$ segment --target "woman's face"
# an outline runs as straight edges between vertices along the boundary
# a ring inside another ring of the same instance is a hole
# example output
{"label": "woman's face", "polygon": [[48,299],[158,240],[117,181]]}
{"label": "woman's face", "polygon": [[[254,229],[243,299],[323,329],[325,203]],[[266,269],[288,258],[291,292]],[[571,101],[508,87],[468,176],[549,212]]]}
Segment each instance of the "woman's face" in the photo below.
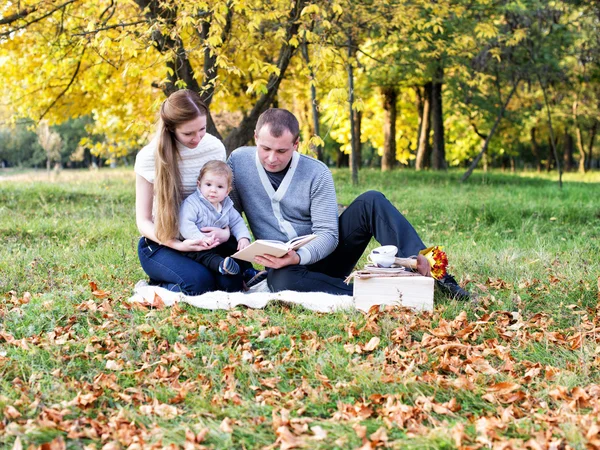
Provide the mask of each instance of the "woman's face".
{"label": "woman's face", "polygon": [[175,130],[175,136],[178,142],[191,149],[196,148],[206,133],[207,116],[198,116],[197,118],[179,125]]}

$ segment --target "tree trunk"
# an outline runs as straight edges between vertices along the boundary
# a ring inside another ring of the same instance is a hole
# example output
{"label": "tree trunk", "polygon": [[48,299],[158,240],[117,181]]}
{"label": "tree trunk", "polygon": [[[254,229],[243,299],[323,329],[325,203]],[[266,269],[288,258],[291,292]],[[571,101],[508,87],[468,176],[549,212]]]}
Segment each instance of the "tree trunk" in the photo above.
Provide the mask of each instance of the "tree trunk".
{"label": "tree trunk", "polygon": [[336,160],[336,166],[337,168],[348,167],[349,165],[349,155],[340,150],[338,150]]}
{"label": "tree trunk", "polygon": [[540,150],[539,146],[537,142],[536,135],[537,128],[536,127],[532,127],[530,131],[531,140],[532,148],[532,153],[536,161],[536,169],[539,174],[541,171],[541,161]]}
{"label": "tree trunk", "polygon": [[[354,129],[354,133],[356,137],[355,146],[353,149],[351,157],[356,158],[356,165],[358,169],[362,168],[362,144],[361,140],[362,130],[361,131],[362,123],[362,111],[355,111]],[[354,167],[354,161],[351,161],[351,166]]]}
{"label": "tree trunk", "polygon": [[589,170],[591,169],[592,158],[593,152],[594,143],[598,128],[598,121],[594,119],[594,123],[590,132],[590,139],[588,149],[588,156],[586,159],[586,169]]}
{"label": "tree trunk", "polygon": [[[204,59],[203,68],[204,76],[200,92],[201,97],[205,104],[209,107],[212,101],[214,93],[215,85],[218,73],[217,54],[207,45],[204,51]],[[227,13],[225,26],[223,28],[221,34],[221,42],[224,43],[226,42],[231,30],[233,13],[233,8],[230,8]],[[210,112],[207,118],[207,131],[222,140],[222,138],[214,123]],[[204,41],[208,39],[211,22],[206,21],[203,25],[199,33],[201,39]]]}
{"label": "tree trunk", "polygon": [[392,170],[394,168],[396,161],[396,129],[397,107],[397,89],[394,87],[387,87],[381,90],[384,97],[384,145],[383,156],[381,164],[381,170],[384,171]]}
{"label": "tree trunk", "polygon": [[569,173],[573,168],[574,164],[573,152],[574,142],[573,136],[569,133],[565,131],[564,140],[563,156],[564,170]]}
{"label": "tree trunk", "polygon": [[553,143],[550,136],[548,138],[548,150],[546,162],[546,172],[550,172],[555,166],[556,160],[553,154]]}
{"label": "tree trunk", "polygon": [[[308,44],[304,39],[301,49],[303,55],[308,67],[311,81],[310,83],[311,101],[312,123],[313,121],[313,134],[320,137],[319,114],[317,104],[317,98],[315,82],[315,77],[313,69],[310,63],[308,49]],[[318,160],[323,161],[323,146],[315,146],[311,149],[316,153]]]}
{"label": "tree trunk", "polygon": [[575,140],[580,157],[578,171],[584,174],[585,170],[585,165],[586,157],[585,150],[583,144],[583,140],[582,136],[581,127],[578,120],[578,94],[573,103],[572,108],[572,115],[574,126],[575,136]]}
{"label": "tree trunk", "polygon": [[443,68],[440,63],[439,63],[433,83],[432,88],[432,103],[431,107],[432,117],[433,137],[432,168],[435,170],[441,170],[446,169],[444,133],[442,96],[443,74]]}
{"label": "tree trunk", "polygon": [[417,171],[429,166],[429,163],[431,155],[430,136],[431,126],[431,111],[432,83],[428,82],[424,86],[422,115],[415,167]]}
{"label": "tree trunk", "polygon": [[545,104],[547,113],[549,129],[550,133],[550,142],[559,176],[558,182],[559,184],[559,189],[562,189],[562,171],[560,161],[559,162],[554,136],[551,113],[547,96],[546,87],[543,83],[539,74],[537,74],[538,80],[542,89]]}
{"label": "tree trunk", "polygon": [[267,86],[267,92],[262,95],[255,104],[249,114],[244,117],[239,126],[231,131],[228,136],[223,140],[228,154],[235,149],[248,143],[251,139],[253,135],[255,126],[259,116],[268,109],[274,100],[281,82],[284,77],[287,68],[296,48],[289,44],[290,40],[297,35],[300,25],[299,17],[301,12],[308,0],[295,0],[288,16],[286,27],[286,33],[280,51],[277,62],[277,66],[279,70],[279,74],[271,74]]}
{"label": "tree trunk", "polygon": [[462,182],[466,181],[470,176],[487,150],[490,141],[493,136],[508,105],[513,95],[516,90],[520,80],[517,80],[504,104],[502,105],[501,109],[498,114],[494,124],[485,141],[483,145],[482,149],[478,155],[472,163],[461,179],[461,183]]}
{"label": "tree trunk", "polygon": [[348,85],[348,94],[350,126],[351,136],[351,167],[352,181],[353,185],[358,185],[358,164],[356,151],[360,143],[357,143],[357,139],[355,125],[355,113],[353,108],[354,98],[354,84],[352,60],[354,58],[354,54],[352,37],[348,34],[348,46],[347,51],[348,61],[347,65]]}
{"label": "tree trunk", "polygon": [[[188,53],[184,47],[183,42],[179,36],[161,32],[157,27],[152,32],[151,37],[154,47],[162,54],[172,54],[173,56],[166,64],[168,71],[167,80],[162,90],[167,97],[179,89],[177,85],[180,80],[184,81],[187,88],[199,93],[208,106],[212,97],[212,91],[208,91],[205,96],[196,79],[194,70],[188,57]],[[177,7],[165,5],[157,0],[134,0],[141,10],[145,12],[145,17],[153,24],[160,23],[164,24],[167,30],[176,27],[177,13]],[[204,77],[207,83],[213,87],[217,74],[216,58],[205,59],[204,68]],[[209,110],[207,118],[207,131],[221,139],[221,135],[216,128]],[[225,26],[224,30],[229,34],[230,24]],[[205,29],[207,34],[210,26],[208,22]]]}
{"label": "tree trunk", "polygon": [[417,109],[418,117],[417,138],[417,152],[418,150],[418,144],[419,138],[421,134],[421,130],[423,123],[424,94],[420,86],[414,86],[416,97]]}

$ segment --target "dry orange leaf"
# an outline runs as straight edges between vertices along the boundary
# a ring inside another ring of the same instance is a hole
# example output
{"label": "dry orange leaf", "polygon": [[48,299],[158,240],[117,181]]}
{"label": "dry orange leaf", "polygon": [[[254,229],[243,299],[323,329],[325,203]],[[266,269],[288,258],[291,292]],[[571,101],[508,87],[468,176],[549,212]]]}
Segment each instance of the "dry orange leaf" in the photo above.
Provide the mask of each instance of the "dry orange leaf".
{"label": "dry orange leaf", "polygon": [[89,283],[92,293],[93,296],[97,298],[104,298],[109,296],[110,295],[110,291],[105,291],[98,289],[98,287],[96,283],[92,281],[89,282]]}
{"label": "dry orange leaf", "polygon": [[4,416],[10,419],[15,419],[21,416],[20,412],[15,408],[11,405],[7,405],[4,409]]}
{"label": "dry orange leaf", "polygon": [[522,386],[517,383],[507,382],[499,382],[487,388],[487,392],[492,392],[500,394],[505,394],[511,392],[520,388]]}
{"label": "dry orange leaf", "polygon": [[165,304],[161,297],[155,292],[153,300],[150,306],[151,306],[159,310],[163,309],[165,308]]}
{"label": "dry orange leaf", "polygon": [[40,447],[40,450],[66,450],[66,445],[64,440],[62,436],[59,436],[50,442],[42,444]]}
{"label": "dry orange leaf", "polygon": [[123,361],[109,360],[106,363],[106,369],[112,370],[119,371],[123,369]]}
{"label": "dry orange leaf", "polygon": [[363,347],[364,351],[369,352],[373,351],[379,344],[380,342],[380,338],[375,336],[376,337],[371,338],[371,340]]}
{"label": "dry orange leaf", "polygon": [[231,418],[227,417],[225,418],[224,418],[219,427],[221,431],[225,432],[226,433],[233,433],[233,426],[232,428],[233,421]]}

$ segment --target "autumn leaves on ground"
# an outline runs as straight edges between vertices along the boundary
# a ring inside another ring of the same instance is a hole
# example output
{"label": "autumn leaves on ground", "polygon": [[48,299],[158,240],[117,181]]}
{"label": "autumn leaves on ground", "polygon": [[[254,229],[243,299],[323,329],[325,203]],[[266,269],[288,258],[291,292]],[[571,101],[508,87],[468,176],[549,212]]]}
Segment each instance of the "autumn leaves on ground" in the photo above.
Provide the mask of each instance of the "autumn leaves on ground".
{"label": "autumn leaves on ground", "polygon": [[497,448],[501,449],[600,448],[600,358],[598,291],[600,235],[600,180],[567,178],[563,191],[545,178],[500,174],[476,174],[470,184],[458,184],[459,173],[361,172],[361,185],[355,188],[346,183],[348,171],[335,172],[340,203],[348,203],[358,193],[371,188],[380,189],[411,219],[427,243],[445,245],[453,272],[480,299],[476,305],[453,302],[436,293],[434,313],[419,313],[399,308],[373,308],[367,316],[355,310],[322,315],[279,302],[262,310],[202,311],[186,305],[150,309],[126,303],[135,282],[143,277],[135,252],[137,237],[133,214],[134,179],[130,170],[72,175],[67,182],[24,179],[0,183],[0,291],[0,440],[6,448],[78,449],[199,448]]}

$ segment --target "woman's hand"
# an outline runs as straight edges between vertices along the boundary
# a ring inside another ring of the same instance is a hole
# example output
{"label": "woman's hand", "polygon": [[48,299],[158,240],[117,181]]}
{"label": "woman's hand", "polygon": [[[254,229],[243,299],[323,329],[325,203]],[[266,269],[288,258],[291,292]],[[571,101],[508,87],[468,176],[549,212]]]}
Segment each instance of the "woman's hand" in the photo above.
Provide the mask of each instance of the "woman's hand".
{"label": "woman's hand", "polygon": [[224,228],[212,227],[204,227],[199,230],[208,237],[212,238],[220,243],[223,243],[228,241],[230,237],[230,232],[229,227]]}
{"label": "woman's hand", "polygon": [[195,251],[203,251],[211,249],[219,245],[218,240],[211,243],[207,241],[202,239],[187,239],[183,241],[170,241],[168,246],[174,249],[182,252]]}
{"label": "woman's hand", "polygon": [[245,238],[241,238],[238,242],[237,250],[239,251],[249,246],[250,244],[250,243],[249,239]]}

